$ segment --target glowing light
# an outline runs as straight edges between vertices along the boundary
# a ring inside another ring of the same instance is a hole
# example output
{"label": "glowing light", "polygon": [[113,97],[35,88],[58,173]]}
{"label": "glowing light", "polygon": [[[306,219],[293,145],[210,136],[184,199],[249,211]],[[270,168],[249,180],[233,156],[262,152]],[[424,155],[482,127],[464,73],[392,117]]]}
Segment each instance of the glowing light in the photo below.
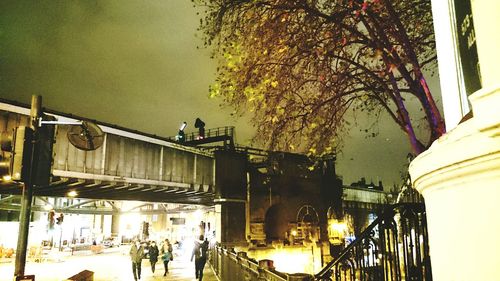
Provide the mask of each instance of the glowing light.
{"label": "glowing light", "polygon": [[75,191],[73,190],[69,192],[66,194],[70,197],[75,197],[79,194]]}
{"label": "glowing light", "polygon": [[256,258],[257,260],[268,259],[272,260],[274,265],[275,269],[281,272],[290,273],[304,272],[305,273],[313,273],[314,265],[310,262],[313,260],[310,252],[304,251],[298,247],[294,249],[284,249],[276,250],[276,249],[271,252],[257,254],[257,253],[252,254],[252,258]]}
{"label": "glowing light", "polygon": [[198,210],[195,211],[193,215],[196,220],[201,220],[203,216],[203,212],[202,211],[198,209]]}
{"label": "glowing light", "polygon": [[345,232],[347,229],[347,225],[343,222],[333,222],[335,223],[331,223],[330,226],[332,229],[333,230],[337,231],[338,232]]}
{"label": "glowing light", "polygon": [[9,175],[4,175],[3,178],[4,181],[11,181],[12,179],[13,178]]}
{"label": "glowing light", "polygon": [[344,242],[345,235],[348,229],[347,225],[345,222],[335,219],[330,219],[328,220],[329,224],[328,233],[330,243],[334,245],[340,245],[344,243],[345,241]]}
{"label": "glowing light", "polygon": [[298,231],[294,230],[292,231],[291,232],[292,237],[293,236],[297,236],[297,232]]}
{"label": "glowing light", "polygon": [[182,131],[186,128],[187,124],[186,122],[183,122],[180,127],[180,131]]}

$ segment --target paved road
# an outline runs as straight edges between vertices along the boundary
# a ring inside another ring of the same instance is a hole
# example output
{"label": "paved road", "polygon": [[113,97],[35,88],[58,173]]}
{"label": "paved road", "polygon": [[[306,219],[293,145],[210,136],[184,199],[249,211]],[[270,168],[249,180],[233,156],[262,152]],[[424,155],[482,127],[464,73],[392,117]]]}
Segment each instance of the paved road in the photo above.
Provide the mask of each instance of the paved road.
{"label": "paved road", "polygon": [[[108,251],[100,254],[94,255],[89,252],[78,253],[78,255],[72,256],[53,254],[49,261],[45,261],[41,263],[27,262],[25,274],[35,274],[36,281],[61,281],[81,271],[86,269],[94,272],[94,281],[133,281],[131,263],[128,254],[128,247],[121,247],[121,249]],[[152,273],[149,261],[144,259],[142,265],[142,275],[141,281],[161,280],[184,281],[195,281],[194,262],[190,262],[187,256],[177,255],[169,265],[169,272],[166,277],[163,277],[164,270],[162,263],[157,264],[155,274]],[[7,261],[4,259],[0,264],[0,281],[13,281],[14,264],[13,261]],[[204,281],[215,281],[217,280],[208,263],[204,271]]]}

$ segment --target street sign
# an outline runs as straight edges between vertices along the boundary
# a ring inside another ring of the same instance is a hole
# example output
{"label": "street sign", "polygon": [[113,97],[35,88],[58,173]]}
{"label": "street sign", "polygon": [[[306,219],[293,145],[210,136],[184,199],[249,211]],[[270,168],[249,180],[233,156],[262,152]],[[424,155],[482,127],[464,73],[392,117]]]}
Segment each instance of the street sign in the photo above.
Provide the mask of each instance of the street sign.
{"label": "street sign", "polygon": [[462,70],[464,84],[467,96],[482,88],[481,87],[481,78],[477,48],[475,33],[470,0],[462,1],[464,0],[455,0],[455,18],[460,61]]}

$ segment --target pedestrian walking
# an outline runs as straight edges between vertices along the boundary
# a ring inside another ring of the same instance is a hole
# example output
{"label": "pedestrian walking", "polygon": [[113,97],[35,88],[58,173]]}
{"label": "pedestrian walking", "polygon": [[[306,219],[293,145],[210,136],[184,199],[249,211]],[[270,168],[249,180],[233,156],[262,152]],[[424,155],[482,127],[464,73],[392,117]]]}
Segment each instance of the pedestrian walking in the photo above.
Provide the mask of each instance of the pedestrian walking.
{"label": "pedestrian walking", "polygon": [[144,249],[141,244],[138,240],[136,240],[131,247],[130,251],[129,253],[131,258],[132,264],[132,269],[134,277],[134,280],[140,280],[141,276],[141,267],[142,259],[144,255]]}
{"label": "pedestrian walking", "polygon": [[157,263],[158,259],[159,251],[158,246],[157,246],[155,241],[152,241],[150,246],[149,247],[149,252],[148,250],[149,258],[149,259],[151,266],[152,273],[156,272],[155,271],[155,264]]}
{"label": "pedestrian walking", "polygon": [[168,239],[165,239],[165,240],[162,246],[161,247],[161,252],[160,250],[162,257],[161,255],[164,265],[165,271],[163,276],[167,276],[166,275],[168,272],[168,263],[173,260],[173,249],[171,244]]}
{"label": "pedestrian walking", "polygon": [[207,260],[208,242],[206,239],[204,241],[204,236],[200,234],[199,240],[195,242],[193,249],[193,252],[191,257],[191,261],[193,261],[193,256],[195,260],[195,274],[196,278],[200,281],[202,281],[204,267]]}

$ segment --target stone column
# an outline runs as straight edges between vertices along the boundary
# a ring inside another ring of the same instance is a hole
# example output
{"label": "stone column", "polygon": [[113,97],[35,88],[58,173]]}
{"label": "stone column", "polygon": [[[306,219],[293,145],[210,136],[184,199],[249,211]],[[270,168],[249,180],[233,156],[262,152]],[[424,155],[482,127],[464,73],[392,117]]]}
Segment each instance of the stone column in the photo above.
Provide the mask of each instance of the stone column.
{"label": "stone column", "polygon": [[500,1],[475,0],[471,1],[477,41],[479,62],[480,62],[483,88],[469,96],[471,103],[474,117],[460,124],[432,144],[429,150],[419,155],[410,165],[410,172],[415,186],[424,197],[426,202],[433,280],[493,280],[500,277],[500,244],[496,238],[500,232],[500,167],[500,56],[497,52],[500,48],[500,16]]}
{"label": "stone column", "polygon": [[111,217],[111,236],[116,236],[119,234],[120,230],[120,215],[118,214],[113,214]]}
{"label": "stone column", "polygon": [[238,245],[246,243],[245,231],[246,229],[246,204],[247,194],[246,171],[246,155],[230,151],[219,151],[215,152],[216,166],[215,201],[216,205],[216,233],[217,241],[225,245]]}

